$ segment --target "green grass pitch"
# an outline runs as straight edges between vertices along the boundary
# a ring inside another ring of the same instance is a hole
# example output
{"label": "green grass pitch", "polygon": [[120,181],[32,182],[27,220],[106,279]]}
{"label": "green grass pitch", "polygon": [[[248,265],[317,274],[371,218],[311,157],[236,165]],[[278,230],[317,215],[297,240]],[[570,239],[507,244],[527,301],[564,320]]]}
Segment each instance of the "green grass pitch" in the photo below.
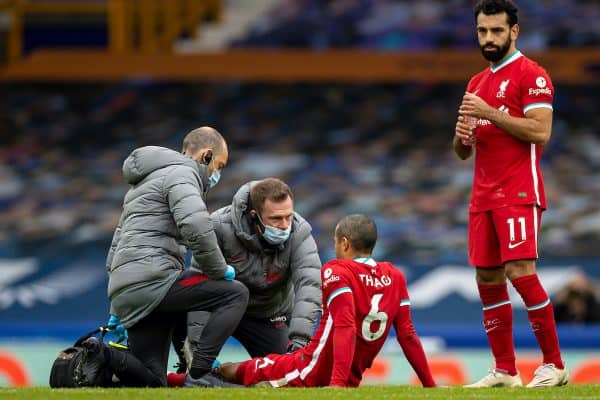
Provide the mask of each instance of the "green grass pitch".
{"label": "green grass pitch", "polygon": [[356,389],[321,388],[299,389],[274,389],[260,388],[238,389],[205,389],[199,388],[153,389],[54,389],[37,387],[29,388],[0,388],[0,399],[23,400],[56,400],[61,399],[88,400],[158,400],[162,399],[187,400],[217,399],[222,400],[268,400],[272,399],[283,400],[356,400],[387,399],[437,399],[442,400],[483,399],[487,400],[504,399],[517,400],[528,399],[533,400],[600,399],[600,385],[569,385],[564,387],[535,389],[517,388],[464,389],[459,387],[428,389],[412,386],[366,386]]}

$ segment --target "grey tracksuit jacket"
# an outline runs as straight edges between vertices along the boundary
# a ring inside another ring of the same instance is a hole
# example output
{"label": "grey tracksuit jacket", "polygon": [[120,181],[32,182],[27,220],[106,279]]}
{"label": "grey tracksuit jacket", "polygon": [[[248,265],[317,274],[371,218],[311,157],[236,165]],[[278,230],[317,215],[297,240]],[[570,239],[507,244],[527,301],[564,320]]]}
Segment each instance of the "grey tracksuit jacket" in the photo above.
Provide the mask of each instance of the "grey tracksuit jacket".
{"label": "grey tracksuit jacket", "polygon": [[249,182],[241,187],[235,195],[231,204],[212,213],[212,218],[219,245],[228,264],[236,269],[236,279],[245,284],[249,290],[250,296],[246,316],[258,318],[272,318],[291,312],[291,317],[289,335],[290,339],[298,335],[309,339],[313,331],[318,313],[321,308],[321,286],[320,273],[321,263],[315,241],[312,236],[310,224],[298,214],[294,213],[290,238],[281,245],[275,246],[267,244],[259,234],[254,231],[248,212],[249,191],[253,182]]}
{"label": "grey tracksuit jacket", "polygon": [[146,316],[159,304],[184,268],[186,247],[192,251],[195,262],[211,279],[222,279],[226,270],[226,262],[218,246],[212,223],[203,198],[208,179],[207,167],[173,150],[154,146],[136,148],[124,162],[123,169],[124,178],[131,186],[124,199],[122,215],[114,233],[106,264],[109,276],[108,295],[111,302],[111,312],[117,315],[125,327],[129,328]]}

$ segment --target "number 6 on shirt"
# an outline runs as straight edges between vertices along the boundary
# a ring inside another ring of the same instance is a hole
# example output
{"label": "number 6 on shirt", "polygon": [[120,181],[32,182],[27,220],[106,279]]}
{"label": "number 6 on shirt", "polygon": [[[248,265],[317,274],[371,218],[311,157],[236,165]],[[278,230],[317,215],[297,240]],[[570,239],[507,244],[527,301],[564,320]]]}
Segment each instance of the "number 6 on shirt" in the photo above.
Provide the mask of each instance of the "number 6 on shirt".
{"label": "number 6 on shirt", "polygon": [[[379,303],[384,294],[374,294],[371,300],[371,308],[369,312],[365,317],[362,323],[362,335],[366,341],[374,341],[380,338],[384,334],[386,327],[388,319],[388,314],[382,311],[379,311]],[[375,332],[371,332],[371,324],[376,321],[380,321],[379,329]]]}

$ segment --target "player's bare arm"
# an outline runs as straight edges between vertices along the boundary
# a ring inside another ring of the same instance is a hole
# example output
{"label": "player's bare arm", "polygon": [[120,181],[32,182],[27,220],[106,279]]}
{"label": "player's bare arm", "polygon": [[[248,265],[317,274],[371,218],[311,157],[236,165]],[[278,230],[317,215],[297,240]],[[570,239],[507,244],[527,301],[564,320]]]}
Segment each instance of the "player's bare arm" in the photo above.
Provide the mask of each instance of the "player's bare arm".
{"label": "player's bare arm", "polygon": [[473,144],[475,143],[475,139],[474,135],[473,128],[466,123],[465,116],[459,115],[457,121],[455,129],[455,135],[453,141],[453,149],[460,159],[464,160],[468,158],[472,155],[473,151]]}
{"label": "player's bare arm", "polygon": [[550,138],[552,125],[552,110],[547,108],[537,108],[527,111],[525,118],[515,117],[488,105],[485,101],[475,94],[466,92],[464,96],[462,103],[459,109],[459,114],[473,116],[486,119],[492,122],[498,127],[511,135],[521,140],[532,143],[541,145],[545,145]]}
{"label": "player's bare arm", "polygon": [[225,381],[237,383],[237,370],[240,364],[239,362],[227,362],[222,364],[218,367],[213,370],[213,372],[222,377]]}

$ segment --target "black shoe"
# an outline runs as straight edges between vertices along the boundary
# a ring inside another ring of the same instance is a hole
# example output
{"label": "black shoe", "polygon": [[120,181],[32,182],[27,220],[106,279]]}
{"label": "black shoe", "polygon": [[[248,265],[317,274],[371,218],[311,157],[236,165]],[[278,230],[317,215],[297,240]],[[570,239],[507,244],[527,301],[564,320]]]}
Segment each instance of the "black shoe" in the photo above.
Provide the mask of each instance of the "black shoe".
{"label": "black shoe", "polygon": [[183,362],[179,362],[172,366],[175,368],[176,368],[176,373],[179,374],[186,373],[187,371],[187,364]]}
{"label": "black shoe", "polygon": [[107,363],[104,354],[104,344],[94,337],[90,337],[82,343],[83,351],[83,355],[79,364],[76,368],[75,375],[80,386],[100,386],[106,372],[106,365]]}
{"label": "black shoe", "polygon": [[210,372],[194,380],[188,373],[184,382],[184,387],[199,387],[222,388],[243,388],[246,386],[228,382],[211,372]]}

